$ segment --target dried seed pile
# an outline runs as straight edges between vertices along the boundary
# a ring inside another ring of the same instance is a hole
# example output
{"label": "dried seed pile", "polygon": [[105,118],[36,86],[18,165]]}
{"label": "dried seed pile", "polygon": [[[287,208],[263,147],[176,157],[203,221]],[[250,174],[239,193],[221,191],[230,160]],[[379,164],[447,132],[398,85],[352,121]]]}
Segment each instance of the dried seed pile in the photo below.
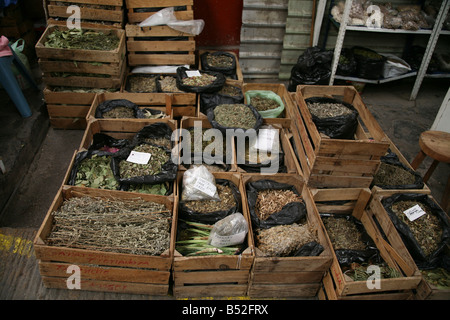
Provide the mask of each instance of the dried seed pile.
{"label": "dried seed pile", "polygon": [[94,154],[91,158],[86,158],[81,161],[77,169],[76,177],[75,182],[75,186],[79,186],[112,190],[116,190],[119,185],[118,181],[115,179],[110,163],[112,158],[108,156],[99,156]]}
{"label": "dried seed pile", "polygon": [[216,122],[225,127],[240,128],[246,129],[250,129],[254,127],[256,123],[256,119],[251,109],[243,104],[222,104],[215,107],[214,112],[214,118]]}
{"label": "dried seed pile", "polygon": [[250,103],[256,110],[260,111],[264,111],[274,109],[279,107],[279,103],[274,100],[269,98],[255,96],[253,98],[252,96]]}
{"label": "dried seed pile", "polygon": [[312,102],[308,103],[307,102],[307,106],[312,115],[313,115],[319,118],[327,118],[340,116],[347,115],[352,113],[352,110],[347,107],[343,104],[339,103],[326,103],[318,102],[310,103]]}
{"label": "dried seed pile", "polygon": [[172,76],[161,76],[159,80],[158,79],[161,89],[162,92],[184,92],[180,90],[179,90],[177,86],[176,85],[176,78]]}
{"label": "dried seed pile", "polygon": [[411,173],[398,166],[393,165],[381,162],[380,168],[374,176],[373,183],[377,185],[395,186],[396,185],[410,185],[415,183],[415,176]]}
{"label": "dried seed pile", "polygon": [[280,211],[283,207],[289,203],[296,202],[302,202],[302,198],[290,190],[279,190],[269,189],[267,190],[263,190],[258,193],[255,207],[255,211],[260,220],[265,220],[272,214]]}
{"label": "dried seed pile", "polygon": [[208,65],[213,67],[220,68],[228,68],[232,67],[233,63],[233,58],[227,55],[216,55],[208,54],[207,57],[207,61]]}
{"label": "dried seed pile", "polygon": [[143,200],[139,198],[126,200],[114,199],[105,199],[86,197],[75,197],[64,201],[63,205],[56,211],[52,213],[53,219],[53,228],[46,241],[48,245],[92,250],[145,255],[159,255],[169,248],[170,240],[171,213],[164,205]]}
{"label": "dried seed pile", "polygon": [[[410,229],[425,255],[428,256],[434,252],[438,247],[441,241],[443,231],[438,217],[432,213],[432,210],[426,205],[420,202],[411,200],[407,200],[405,201],[398,201],[392,205],[391,209],[401,221],[405,223]],[[403,212],[418,204],[427,214],[411,222]]]}
{"label": "dried seed pile", "polygon": [[235,198],[232,191],[231,187],[225,185],[217,184],[217,188],[218,194],[220,198],[220,201],[214,200],[200,200],[186,201],[185,206],[195,212],[200,213],[207,213],[219,211],[225,211],[230,209],[237,205]]}
{"label": "dried seed pile", "polygon": [[362,239],[362,234],[354,223],[344,218],[326,217],[321,217],[324,224],[331,242],[335,250],[341,249],[356,250],[366,250],[366,245]]}
{"label": "dried seed pile", "polygon": [[121,160],[119,165],[120,169],[120,178],[130,178],[140,176],[155,175],[161,172],[162,165],[168,161],[170,157],[163,148],[147,144],[141,144],[133,149],[134,151],[146,153],[151,153],[151,158],[147,164],[139,164],[130,162],[125,160]]}
{"label": "dried seed pile", "polygon": [[156,78],[154,77],[140,76],[133,76],[129,78],[130,87],[130,91],[133,92],[143,92],[148,93],[155,92],[157,91],[156,82]]}
{"label": "dried seed pile", "polygon": [[318,242],[317,233],[306,224],[300,225],[295,223],[290,225],[282,225],[276,226],[266,229],[257,229],[256,240],[257,248],[263,252],[267,256],[285,257],[293,254],[297,251],[304,245],[310,242],[314,241]]}
{"label": "dried seed pile", "polygon": [[113,108],[110,110],[103,113],[103,118],[121,119],[128,118],[135,118],[134,111],[133,109],[123,106],[120,106]]}
{"label": "dried seed pile", "polygon": [[90,30],[80,29],[62,30],[56,29],[48,35],[45,44],[44,42],[45,47],[67,49],[101,50],[110,51],[117,48],[120,40],[113,32],[106,33]]}
{"label": "dried seed pile", "polygon": [[211,85],[217,78],[215,76],[208,74],[204,73],[200,76],[187,77],[182,79],[182,83],[187,86],[191,86],[200,87]]}

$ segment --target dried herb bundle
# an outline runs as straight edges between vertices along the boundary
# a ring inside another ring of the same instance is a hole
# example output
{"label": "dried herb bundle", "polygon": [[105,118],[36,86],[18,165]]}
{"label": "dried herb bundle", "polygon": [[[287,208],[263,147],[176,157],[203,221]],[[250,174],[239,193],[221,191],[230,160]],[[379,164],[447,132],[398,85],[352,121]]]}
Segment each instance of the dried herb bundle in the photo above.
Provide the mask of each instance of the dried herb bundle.
{"label": "dried herb bundle", "polygon": [[279,107],[279,104],[274,100],[269,98],[257,96],[255,96],[251,98],[251,104],[256,110],[260,111],[264,111],[274,109]]}
{"label": "dried herb bundle", "polygon": [[208,53],[207,57],[207,61],[208,65],[213,67],[220,68],[229,68],[233,66],[233,58],[227,55],[221,54],[223,55],[217,54],[213,55]]}
{"label": "dried herb bundle", "polygon": [[255,211],[260,220],[265,220],[272,214],[280,211],[283,207],[289,203],[296,202],[302,202],[302,198],[290,190],[280,190],[270,189],[268,190],[263,190],[258,192],[258,194],[255,207]]}
{"label": "dried herb bundle", "polygon": [[209,213],[219,211],[225,211],[230,209],[237,205],[231,187],[225,185],[217,184],[217,188],[218,194],[220,198],[220,201],[214,200],[200,200],[186,201],[185,204],[186,207],[195,212],[202,213]]}
{"label": "dried herb bundle", "polygon": [[81,161],[77,169],[75,184],[77,186],[105,189],[114,190],[119,186],[118,182],[115,178],[110,164],[111,162],[111,156],[99,156],[95,154],[90,158],[86,158]]}
{"label": "dried herb bundle", "polygon": [[257,248],[263,252],[265,256],[284,257],[292,255],[304,245],[310,242],[314,241],[318,242],[318,240],[316,232],[306,224],[300,225],[295,223],[290,225],[282,225],[276,226],[266,229],[257,229],[256,244]]}
{"label": "dried herb bundle", "polygon": [[398,185],[411,185],[415,183],[415,176],[408,171],[398,166],[385,163],[381,162],[380,168],[374,176],[373,183],[377,185],[395,186]]}
{"label": "dried herb bundle", "polygon": [[215,76],[208,74],[204,73],[199,76],[187,77],[182,79],[182,83],[187,86],[191,86],[200,87],[211,85],[217,79],[216,76]]}
{"label": "dried herb bundle", "polygon": [[149,93],[158,91],[157,90],[156,81],[156,77],[140,76],[133,76],[128,79],[130,86],[130,91],[133,92],[144,92]]}
{"label": "dried herb bundle", "polygon": [[255,116],[250,108],[243,104],[222,104],[215,107],[214,112],[214,118],[216,122],[222,126],[227,127],[237,128],[250,129],[254,127],[256,123],[256,119]]}
{"label": "dried herb bundle", "polygon": [[331,242],[335,250],[341,249],[354,250],[366,250],[366,245],[362,239],[362,233],[358,229],[356,225],[351,221],[345,218],[327,217],[321,217],[324,224]]}
{"label": "dried herb bundle", "polygon": [[119,164],[120,170],[120,178],[131,178],[141,176],[155,175],[161,172],[162,165],[167,162],[170,158],[164,149],[159,147],[147,144],[141,144],[133,149],[134,151],[146,153],[151,153],[151,158],[147,164],[139,164],[130,162],[126,160],[121,160]]}
{"label": "dried herb bundle", "polygon": [[[403,201],[399,201],[393,204],[391,208],[398,218],[408,226],[426,256],[428,256],[434,252],[438,247],[441,241],[443,231],[438,217],[432,213],[432,210],[426,205],[418,201],[408,200]],[[418,204],[427,214],[411,222],[403,212]]]}
{"label": "dried herb bundle", "polygon": [[164,205],[153,202],[145,201],[139,198],[126,200],[93,198],[89,197],[74,197],[64,201],[63,205],[56,211],[52,213],[53,219],[53,228],[46,241],[47,245],[94,250],[144,255],[159,255],[169,248],[170,241],[171,213]]}
{"label": "dried herb bundle", "polygon": [[109,51],[116,49],[119,44],[119,38],[112,32],[107,33],[90,30],[77,29],[63,30],[56,29],[49,34],[45,43],[45,47],[68,49],[100,50]]}
{"label": "dried herb bundle", "polygon": [[316,102],[312,103],[307,103],[307,106],[312,115],[314,115],[319,118],[325,118],[334,117],[351,114],[352,110],[347,107],[343,104],[339,103],[331,103]]}
{"label": "dried herb bundle", "polygon": [[110,110],[103,113],[103,117],[106,118],[118,119],[131,118],[135,118],[134,111],[133,109],[123,106],[120,106],[113,108]]}

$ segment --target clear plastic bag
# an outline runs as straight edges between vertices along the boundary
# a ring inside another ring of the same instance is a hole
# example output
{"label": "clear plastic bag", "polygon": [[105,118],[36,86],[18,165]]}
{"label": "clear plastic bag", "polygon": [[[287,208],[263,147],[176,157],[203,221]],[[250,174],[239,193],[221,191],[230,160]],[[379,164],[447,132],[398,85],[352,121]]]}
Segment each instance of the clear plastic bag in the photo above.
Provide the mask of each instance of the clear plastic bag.
{"label": "clear plastic bag", "polygon": [[171,22],[177,20],[177,19],[174,14],[174,7],[169,7],[161,10],[152,15],[143,21],[139,24],[139,27],[147,27],[161,25],[166,25]]}
{"label": "clear plastic bag", "polygon": [[188,33],[194,35],[199,35],[203,30],[205,24],[204,20],[200,19],[196,19],[198,20],[189,20],[185,21],[181,20],[171,21],[170,22],[166,24],[171,28],[181,32]]}
{"label": "clear plastic bag", "polygon": [[222,247],[230,246],[239,244],[243,243],[248,232],[248,224],[242,213],[237,212],[222,219],[215,223],[210,233],[208,240],[208,244],[215,246]]}
{"label": "clear plastic bag", "polygon": [[203,200],[220,200],[216,184],[214,175],[208,170],[206,166],[202,165],[195,165],[184,172],[183,179],[182,201]]}

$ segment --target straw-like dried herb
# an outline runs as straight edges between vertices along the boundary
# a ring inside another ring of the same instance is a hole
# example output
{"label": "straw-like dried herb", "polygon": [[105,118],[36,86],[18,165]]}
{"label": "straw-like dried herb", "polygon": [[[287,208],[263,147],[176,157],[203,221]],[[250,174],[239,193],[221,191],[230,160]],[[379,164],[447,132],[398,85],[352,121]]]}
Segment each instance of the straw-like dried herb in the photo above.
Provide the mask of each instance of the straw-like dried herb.
{"label": "straw-like dried herb", "polygon": [[214,112],[214,118],[217,123],[225,127],[237,128],[250,129],[254,127],[256,123],[256,118],[251,109],[243,104],[222,104],[215,107]]}
{"label": "straw-like dried herb", "polygon": [[387,163],[381,162],[380,167],[377,172],[374,176],[373,183],[377,185],[395,186],[398,185],[411,185],[415,183],[415,178],[414,174],[413,174],[399,166],[393,165]]}
{"label": "straw-like dried herb", "polygon": [[[391,208],[398,218],[408,226],[426,256],[428,256],[434,252],[438,247],[441,241],[443,231],[439,219],[428,206],[418,201],[410,200],[403,201],[399,201],[393,204]],[[419,218],[411,222],[403,212],[416,205],[419,205],[426,214]]]}
{"label": "straw-like dried herb", "polygon": [[120,170],[120,177],[125,179],[130,178],[141,176],[155,175],[161,172],[162,165],[168,161],[170,157],[163,148],[147,144],[141,144],[133,149],[134,151],[146,153],[151,153],[151,158],[147,164],[141,164],[130,162],[126,160],[121,160],[119,164]]}
{"label": "straw-like dried herb", "polygon": [[111,31],[107,33],[90,30],[78,29],[62,30],[56,29],[48,35],[45,44],[44,42],[45,47],[67,49],[101,50],[106,51],[110,51],[117,48],[120,41],[116,34]]}
{"label": "straw-like dried herb", "polygon": [[74,197],[64,201],[61,207],[52,213],[53,221],[52,230],[46,240],[47,245],[55,246],[112,252],[146,255],[159,255],[169,248],[172,213],[162,204],[143,200],[139,198],[123,200],[117,199],[106,199],[86,197]]}
{"label": "straw-like dried herb", "polygon": [[225,211],[230,209],[237,205],[232,189],[226,185],[217,184],[217,188],[218,194],[220,198],[220,201],[214,200],[200,200],[186,201],[185,206],[191,210],[198,213],[207,213],[219,211]]}
{"label": "straw-like dried herb", "polygon": [[356,225],[351,221],[344,218],[326,217],[321,217],[324,224],[331,242],[335,250],[341,249],[356,250],[364,250],[366,247],[366,245],[362,239],[362,233],[358,229]]}
{"label": "straw-like dried herb", "polygon": [[118,188],[119,182],[115,179],[110,163],[112,158],[108,156],[99,156],[95,154],[90,158],[86,158],[81,161],[78,167],[75,181],[75,185],[78,186],[114,190]]}
{"label": "straw-like dried herb", "polygon": [[272,214],[278,212],[286,205],[293,202],[302,202],[302,198],[290,190],[281,190],[269,189],[265,190],[259,191],[256,200],[255,211],[260,220],[265,220]]}
{"label": "straw-like dried herb", "polygon": [[155,92],[157,91],[156,82],[156,77],[142,76],[135,76],[130,77],[129,80],[128,80],[130,84],[130,91],[133,92],[141,92],[148,93]]}
{"label": "straw-like dried herb", "polygon": [[311,113],[319,118],[325,118],[334,117],[351,114],[352,110],[347,107],[343,104],[339,103],[331,103],[315,102],[313,103],[307,103],[308,108]]}
{"label": "straw-like dried herb", "polygon": [[258,229],[256,236],[256,245],[258,249],[262,251],[265,256],[282,257],[290,256],[300,249],[304,245],[310,242],[314,241],[318,242],[318,238],[316,232],[307,224],[300,225],[295,223],[288,225],[280,225],[265,229]]}
{"label": "straw-like dried herb", "polygon": [[178,87],[176,85],[176,78],[172,76],[160,76],[159,82],[161,89],[162,92],[183,92],[182,90],[178,89]]}

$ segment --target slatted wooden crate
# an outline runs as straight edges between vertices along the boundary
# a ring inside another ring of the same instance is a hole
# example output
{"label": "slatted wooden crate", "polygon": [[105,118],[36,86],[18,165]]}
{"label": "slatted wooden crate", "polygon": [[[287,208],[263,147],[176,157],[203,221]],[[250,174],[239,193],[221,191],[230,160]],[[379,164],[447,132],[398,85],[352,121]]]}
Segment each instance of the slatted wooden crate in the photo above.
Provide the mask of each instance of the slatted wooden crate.
{"label": "slatted wooden crate", "polygon": [[[411,299],[422,278],[417,268],[410,257],[403,255],[403,251],[385,241],[382,235],[379,231],[372,215],[365,210],[371,198],[371,191],[367,188],[342,188],[332,189],[311,189],[314,201],[319,214],[328,214],[326,213],[339,214],[345,216],[352,216],[361,222],[365,230],[373,241],[380,253],[381,258],[392,268],[400,272],[402,276],[397,278],[379,279],[379,288],[368,286],[366,281],[354,281],[345,275],[340,265],[334,250],[332,249],[333,261],[329,270],[323,281],[324,290],[328,299],[346,300],[379,299],[395,300],[400,299]],[[329,245],[333,248],[326,229],[322,221],[321,222],[322,228],[325,232],[327,236]]]}
{"label": "slatted wooden crate", "polygon": [[[71,273],[67,273],[68,267],[74,265],[80,267],[81,290],[93,291],[140,294],[160,296],[166,296],[169,292],[169,280],[173,256],[174,234],[174,223],[176,219],[176,202],[173,198],[158,196],[112,191],[97,190],[88,188],[62,187],[57,193],[39,230],[34,241],[34,246],[36,257],[39,261],[39,269],[44,285],[49,288],[68,289],[67,281]],[[171,230],[170,248],[160,255],[156,256],[129,254],[54,246],[47,244],[46,240],[52,230],[53,220],[52,212],[58,209],[64,201],[73,197],[83,197],[81,196],[123,199],[135,199],[137,196],[146,201],[152,201],[163,204],[173,212]]]}
{"label": "slatted wooden crate", "polygon": [[[249,281],[250,271],[253,264],[253,248],[250,236],[248,235],[245,241],[247,248],[239,255],[188,256],[182,256],[175,248],[172,272],[173,278],[173,293],[176,298],[189,297],[238,297],[246,295]],[[240,177],[240,174],[224,172],[213,173],[216,179],[223,179],[231,181],[238,187],[242,196],[243,193]],[[250,222],[248,212],[244,207],[242,213],[249,224]],[[178,182],[179,186],[182,181],[182,174],[180,171]]]}
{"label": "slatted wooden crate", "polygon": [[[244,81],[242,70],[239,61],[238,55],[235,53],[231,51],[221,51],[219,52],[224,52],[230,55],[232,55],[235,61],[236,65],[235,73],[234,77],[227,75],[225,75],[227,80],[231,83],[235,83],[241,85],[245,82]],[[205,69],[202,63],[202,62],[201,58],[203,54],[217,52],[217,50],[199,50],[198,54],[199,58],[198,67],[199,65],[199,70],[203,70]]]}
{"label": "slatted wooden crate", "polygon": [[174,7],[174,13],[175,17],[179,20],[194,20],[193,5],[193,0],[154,0],[150,1],[144,0],[125,0],[126,7],[128,12],[127,14],[128,18],[128,23],[134,24],[139,23],[143,21],[160,10],[169,7]]}
{"label": "slatted wooden crate", "polygon": [[[428,190],[415,190],[412,192],[401,190],[386,190],[386,191],[374,193],[367,209],[368,214],[372,217],[372,219],[378,222],[378,227],[386,237],[386,240],[399,255],[410,265],[413,265],[417,270],[417,267],[411,255],[405,245],[399,233],[389,217],[382,203],[383,199],[399,193],[418,194],[423,194],[428,196],[432,201],[437,203],[429,192]],[[415,291],[414,299],[423,300],[450,300],[450,289],[439,288],[428,282],[423,276],[422,279]]]}
{"label": "slatted wooden crate", "polygon": [[71,1],[63,0],[61,1],[47,1],[48,23],[50,24],[67,25],[67,18],[71,17],[73,13],[67,10],[69,6],[74,5],[78,6],[80,10],[81,28],[101,28],[105,27],[122,29],[124,27],[125,17],[125,9],[123,0],[69,0]]}
{"label": "slatted wooden crate", "polygon": [[126,59],[125,34],[124,30],[116,29],[90,29],[97,32],[111,32],[117,35],[120,40],[117,48],[111,51],[97,50],[64,49],[44,47],[48,36],[56,29],[67,30],[67,27],[61,26],[49,25],[39,40],[35,47],[39,62],[40,67],[43,73],[43,81],[50,86],[61,86],[82,87],[102,89],[120,89],[123,81],[126,69]]}
{"label": "slatted wooden crate", "polygon": [[181,32],[173,29],[166,25],[140,28],[138,25],[127,24],[125,28],[127,41],[128,66],[167,65],[195,65],[195,51],[196,47],[194,37],[192,34]]}
{"label": "slatted wooden crate", "polygon": [[[249,174],[242,174],[242,184],[245,192],[248,183],[266,179],[294,186],[302,198],[305,204],[307,212],[306,221],[317,233],[319,242],[324,248],[323,252],[318,256],[298,257],[265,257],[256,247],[255,252],[255,257],[250,279],[248,295],[255,298],[310,298],[315,297],[321,284],[322,278],[330,266],[332,260],[331,251],[324,234],[319,224],[319,217],[314,205],[310,192],[303,180],[300,176],[293,174],[279,174],[271,175]],[[252,228],[252,243],[256,246],[253,233],[256,231]],[[244,201],[248,211],[248,199],[245,194]]]}
{"label": "slatted wooden crate", "polygon": [[[385,154],[389,146],[389,142],[381,128],[366,106],[358,93],[352,86],[315,86],[299,85],[296,92],[291,94],[296,104],[292,114],[293,123],[292,130],[293,138],[298,157],[300,169],[303,173],[308,185],[313,188],[369,187],[380,164],[380,157]],[[359,113],[359,120],[354,140],[322,138],[313,122],[305,101],[309,97],[329,97],[338,98],[343,101],[352,104]]]}

